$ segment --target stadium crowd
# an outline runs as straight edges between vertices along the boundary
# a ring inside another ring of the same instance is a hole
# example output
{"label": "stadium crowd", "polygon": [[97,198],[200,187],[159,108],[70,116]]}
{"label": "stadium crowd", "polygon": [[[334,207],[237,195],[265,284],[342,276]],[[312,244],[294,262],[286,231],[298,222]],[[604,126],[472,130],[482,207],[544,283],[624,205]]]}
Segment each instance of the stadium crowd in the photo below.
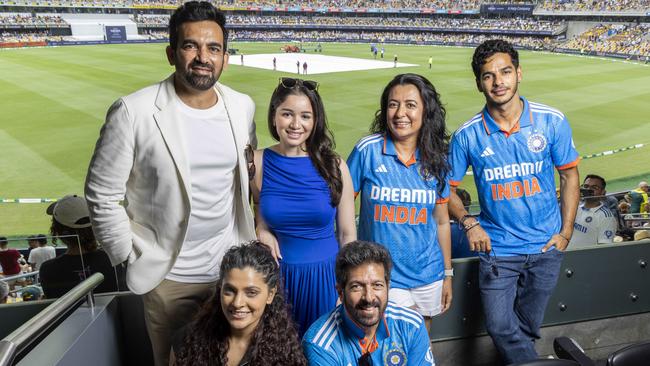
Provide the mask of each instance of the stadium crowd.
{"label": "stadium crowd", "polygon": [[17,25],[40,26],[47,26],[66,25],[65,21],[59,16],[55,15],[39,15],[26,13],[18,14],[4,13],[0,13],[0,25]]}
{"label": "stadium crowd", "polygon": [[579,50],[583,53],[594,53],[592,52],[623,54],[639,56],[650,56],[650,39],[647,37],[650,30],[650,24],[601,24],[589,29],[578,36],[561,45],[560,47]]}
{"label": "stadium crowd", "polygon": [[0,43],[15,43],[34,42],[57,41],[62,41],[65,37],[51,35],[50,31],[35,31],[29,32],[13,31],[9,31],[5,30],[0,32]]}
{"label": "stadium crowd", "polygon": [[[359,17],[309,16],[268,16],[236,15],[232,14],[226,17],[229,25],[315,25],[369,27],[373,26],[444,29],[483,30],[507,30],[530,31],[556,31],[561,30],[565,23],[561,21],[549,21],[526,18],[493,19],[487,18],[461,18],[439,17],[433,18],[413,17],[409,18],[385,17]],[[164,15],[158,15],[140,14],[133,17],[138,24],[167,26],[170,17]]]}
{"label": "stadium crowd", "polygon": [[418,44],[430,42],[454,45],[467,43],[472,44],[478,44],[485,40],[497,38],[509,40],[521,47],[538,50],[549,49],[554,44],[550,38],[522,37],[517,37],[477,34],[451,34],[420,32],[355,32],[333,31],[232,31],[232,40],[247,40],[279,41],[296,40],[312,42],[361,41],[371,43],[393,42],[398,43],[413,43]]}
{"label": "stadium crowd", "polygon": [[[543,1],[521,0],[497,0],[493,1],[473,0],[386,0],[382,1],[362,0],[315,0],[308,1],[286,0],[227,0],[223,2],[211,0],[216,6],[246,8],[253,7],[287,7],[310,8],[345,8],[356,9],[360,8],[401,9],[412,9],[478,10],[484,3],[533,4],[540,9],[550,11],[567,11],[590,12],[598,11],[619,12],[640,11],[650,9],[650,0],[609,0],[603,1],[581,0],[547,0]],[[58,7],[128,8],[132,7],[141,8],[174,8],[184,2],[180,0],[170,0],[166,1],[152,0],[93,0],[89,1],[69,0],[38,0],[34,1],[24,0],[0,0],[0,5],[13,5]]]}
{"label": "stadium crowd", "polygon": [[437,28],[477,30],[514,30],[537,31],[556,31],[565,24],[561,21],[547,21],[524,18],[493,19],[487,18],[460,18],[442,17],[430,18],[414,17],[410,18],[384,17],[348,17],[316,16],[312,17],[300,16],[249,16],[233,15],[228,18],[229,24],[237,25],[248,24],[254,25],[259,24],[288,25],[328,25],[335,26],[342,25],[364,27],[378,26],[391,27],[426,28]]}
{"label": "stadium crowd", "polygon": [[589,12],[620,12],[641,11],[650,9],[650,0],[606,0],[602,1],[584,0],[547,0],[542,2],[539,9],[551,11],[566,11]]}

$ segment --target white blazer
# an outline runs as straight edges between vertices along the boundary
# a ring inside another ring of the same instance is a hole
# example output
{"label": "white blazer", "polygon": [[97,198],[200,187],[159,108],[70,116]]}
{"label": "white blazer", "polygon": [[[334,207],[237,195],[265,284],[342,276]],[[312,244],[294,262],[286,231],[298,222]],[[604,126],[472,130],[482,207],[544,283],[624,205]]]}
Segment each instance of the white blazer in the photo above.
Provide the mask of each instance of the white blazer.
{"label": "white blazer", "polygon": [[[186,236],[191,207],[191,181],[184,140],[180,126],[172,75],[162,82],[142,89],[115,102],[109,109],[92,157],[86,178],[85,193],[96,238],[108,254],[113,266],[128,259],[127,282],[129,288],[136,294],[148,293],[159,284],[172,268]],[[247,144],[256,147],[254,116],[255,106],[250,97],[218,83],[214,86],[227,109],[238,155],[238,168],[235,175],[236,182],[234,212],[236,243],[255,239],[253,215],[249,202],[248,174],[244,151]]]}

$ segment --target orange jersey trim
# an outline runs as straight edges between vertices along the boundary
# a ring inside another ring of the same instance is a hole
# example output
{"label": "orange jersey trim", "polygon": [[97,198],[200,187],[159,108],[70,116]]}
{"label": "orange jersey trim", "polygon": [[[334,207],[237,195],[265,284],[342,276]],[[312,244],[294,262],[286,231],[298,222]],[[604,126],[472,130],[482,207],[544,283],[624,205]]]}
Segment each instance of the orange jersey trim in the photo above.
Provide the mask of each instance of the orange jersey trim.
{"label": "orange jersey trim", "polygon": [[508,131],[501,129],[500,131],[504,133],[506,138],[510,137],[513,134],[520,131],[520,124],[518,120],[517,122],[510,131]]}
{"label": "orange jersey trim", "polygon": [[407,161],[402,160],[401,155],[400,157],[398,152],[398,157],[401,162],[407,167],[409,167],[417,162],[415,158],[415,153],[411,156],[409,160]]}
{"label": "orange jersey trim", "polygon": [[457,187],[463,182],[459,181],[449,180],[449,184],[452,186]]}
{"label": "orange jersey trim", "polygon": [[363,344],[365,343],[363,338],[359,340],[359,345],[362,350],[362,354],[369,353],[371,353],[378,349],[378,343],[375,335],[370,343],[369,341],[368,344]]}
{"label": "orange jersey trim", "polygon": [[436,202],[438,204],[444,204],[449,202],[449,198],[440,198],[442,199],[437,199]]}
{"label": "orange jersey trim", "polygon": [[491,134],[487,125],[484,115],[483,111],[481,114],[483,125],[487,134],[490,135],[491,135]]}
{"label": "orange jersey trim", "polygon": [[575,161],[569,163],[561,166],[557,166],[556,169],[559,170],[564,170],[572,168],[577,166],[579,163],[581,159],[579,156]]}

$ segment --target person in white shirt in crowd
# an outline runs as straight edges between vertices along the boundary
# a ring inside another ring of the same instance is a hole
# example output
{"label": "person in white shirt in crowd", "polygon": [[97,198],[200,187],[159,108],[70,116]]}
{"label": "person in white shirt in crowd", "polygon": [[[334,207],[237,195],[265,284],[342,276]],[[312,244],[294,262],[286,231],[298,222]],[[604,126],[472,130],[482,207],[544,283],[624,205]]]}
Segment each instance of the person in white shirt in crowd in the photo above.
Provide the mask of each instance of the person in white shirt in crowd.
{"label": "person in white shirt in crowd", "polygon": [[570,242],[569,249],[573,249],[600,244],[612,243],[618,226],[616,215],[604,204],[606,193],[606,183],[605,179],[598,175],[590,174],[586,176],[581,189],[582,199],[578,209],[574,225],[574,232]]}
{"label": "person in white shirt in crowd", "polygon": [[28,262],[31,266],[33,271],[37,271],[42,263],[48,260],[56,257],[56,252],[54,247],[46,245],[48,242],[46,236],[43,234],[37,234],[39,235],[32,236],[28,238],[29,244],[35,243],[36,245],[31,251],[28,258]]}

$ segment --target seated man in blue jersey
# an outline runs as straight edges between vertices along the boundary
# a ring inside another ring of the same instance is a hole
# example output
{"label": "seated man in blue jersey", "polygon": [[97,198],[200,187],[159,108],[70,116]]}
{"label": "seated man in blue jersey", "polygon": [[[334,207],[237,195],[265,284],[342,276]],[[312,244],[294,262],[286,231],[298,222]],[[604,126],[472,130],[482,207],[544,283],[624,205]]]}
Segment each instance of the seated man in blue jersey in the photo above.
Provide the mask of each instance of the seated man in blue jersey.
{"label": "seated man in blue jersey", "polygon": [[337,255],[335,269],[337,283],[336,287],[342,303],[333,310],[316,321],[305,334],[303,341],[306,356],[310,365],[399,365],[418,366],[435,365],[426,328],[423,319],[416,311],[388,303],[388,295],[392,263],[389,252],[381,245],[363,241],[354,241],[344,246]]}

